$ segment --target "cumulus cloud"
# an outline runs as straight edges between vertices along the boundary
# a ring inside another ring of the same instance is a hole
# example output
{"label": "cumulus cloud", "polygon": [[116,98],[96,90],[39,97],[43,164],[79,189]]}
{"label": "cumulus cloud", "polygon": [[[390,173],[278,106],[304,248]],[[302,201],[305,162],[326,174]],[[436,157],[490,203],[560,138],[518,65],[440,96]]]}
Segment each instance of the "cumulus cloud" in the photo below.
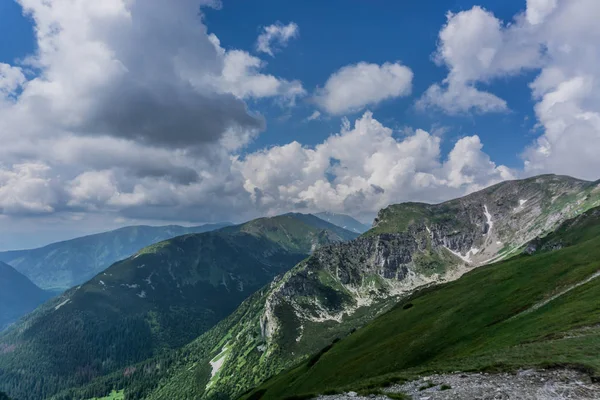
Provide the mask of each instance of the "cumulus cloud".
{"label": "cumulus cloud", "polygon": [[412,86],[413,73],[411,69],[399,63],[385,63],[381,65],[363,62],[352,65],[345,66],[330,76],[323,88],[318,90],[314,100],[322,109],[330,114],[339,115],[351,112],[359,111],[367,106],[377,104],[385,100],[410,95]]}
{"label": "cumulus cloud", "polygon": [[5,63],[0,63],[0,101],[9,97],[10,96],[25,83],[26,79],[20,67],[15,67]]}
{"label": "cumulus cloud", "polygon": [[[524,153],[526,171],[530,174],[553,171],[594,180],[599,179],[600,159],[597,155],[600,143],[600,49],[597,44],[600,39],[600,27],[596,22],[600,12],[600,3],[586,0],[548,2],[532,1],[528,2],[527,16],[533,15],[539,41],[545,44],[547,60],[539,75],[530,85],[536,103],[535,112],[543,133]],[[534,7],[536,13],[530,14],[530,7]]]}
{"label": "cumulus cloud", "polygon": [[437,201],[478,189],[499,181],[515,177],[513,172],[503,166],[496,166],[482,150],[482,144],[477,136],[460,139],[446,160],[442,159],[440,148],[441,139],[423,130],[417,130],[409,136],[398,139],[394,137],[394,132],[377,121],[370,112],[366,112],[351,128],[350,122],[345,122],[340,133],[331,136],[315,147],[306,147],[296,142],[251,154],[236,161],[235,167],[244,178],[244,187],[251,197],[257,208],[277,212],[291,209],[316,210],[330,210],[342,212],[375,212],[386,205],[402,200]]}
{"label": "cumulus cloud", "polygon": [[199,7],[208,3],[195,0],[179,1],[176,6],[156,0],[142,1],[108,0],[99,3],[76,0],[49,2],[38,0],[21,0],[24,11],[32,17],[36,25],[38,52],[28,59],[28,64],[40,71],[36,77],[26,82],[20,69],[3,64],[0,68],[0,91],[14,93],[17,87],[24,86],[18,97],[18,109],[23,114],[34,114],[43,127],[93,136],[111,136],[159,146],[179,148],[215,143],[228,131],[261,130],[264,126],[264,119],[249,111],[242,99],[249,98],[283,97],[290,100],[304,92],[299,81],[289,81],[260,73],[265,64],[259,59],[239,50],[227,51],[221,47],[216,37],[207,33]]}
{"label": "cumulus cloud", "polygon": [[527,0],[527,4],[526,15],[527,21],[532,25],[536,25],[542,23],[546,17],[555,9],[558,3],[558,0]]}
{"label": "cumulus cloud", "polygon": [[39,163],[25,163],[14,165],[9,168],[0,168],[0,214],[11,215],[45,214],[54,212],[56,205],[60,203],[61,193],[61,187],[49,176],[50,169],[47,165]]}
{"label": "cumulus cloud", "polygon": [[[441,136],[420,129],[395,132],[366,112],[353,123],[344,118],[340,131],[309,147],[297,141],[246,154],[244,149],[259,133],[265,122],[247,106],[262,98],[288,105],[306,94],[300,81],[270,75],[265,61],[243,50],[223,48],[217,37],[208,33],[198,9],[201,1],[185,0],[167,5],[159,0],[60,1],[20,0],[36,24],[38,51],[22,65],[0,64],[0,213],[3,219],[37,215],[108,215],[129,221],[153,219],[199,221],[236,220],[289,211],[335,211],[355,214],[374,212],[391,203],[410,200],[433,202],[455,197],[522,173],[492,162],[477,134],[460,138],[446,156],[441,149]],[[525,173],[556,172],[597,179],[600,161],[595,151],[600,148],[600,102],[598,3],[593,0],[529,1],[526,10],[507,25],[480,7],[450,16],[442,29],[436,61],[449,69],[447,80],[431,87],[422,100],[425,107],[436,106],[450,112],[506,110],[507,103],[482,88],[484,84],[528,70],[540,71],[531,85],[541,135],[524,151]],[[318,119],[322,114],[344,115],[411,92],[412,70],[398,63],[375,64],[360,63],[337,70],[316,94],[314,101],[320,107],[308,119]]]}
{"label": "cumulus cloud", "polygon": [[530,34],[530,28],[520,15],[514,24],[506,25],[491,13],[476,5],[472,9],[454,14],[448,12],[446,25],[440,30],[438,47],[433,60],[439,65],[448,67],[448,75],[441,84],[432,84],[417,103],[417,107],[423,109],[429,107],[438,108],[450,114],[455,114],[472,111],[479,112],[500,112],[508,109],[506,102],[493,94],[482,90],[478,86],[500,76],[509,76],[540,65],[542,49],[538,43],[522,39]]}
{"label": "cumulus cloud", "polygon": [[[157,0],[108,0],[100,2],[73,0],[50,2],[39,0],[17,0],[34,22],[38,50],[18,65],[0,64],[0,132],[3,142],[0,157],[5,165],[0,189],[3,193],[0,205],[2,213],[33,212],[55,212],[77,208],[100,209],[99,203],[114,208],[157,203],[148,196],[134,195],[153,185],[160,187],[164,181],[171,192],[194,184],[212,196],[218,181],[227,186],[228,179],[220,176],[230,163],[230,152],[239,151],[266,126],[263,117],[249,110],[245,100],[273,99],[283,105],[293,104],[296,97],[304,95],[303,84],[264,73],[266,63],[242,50],[223,48],[215,35],[209,34],[203,20],[201,6],[218,6],[215,1],[185,0],[170,4]],[[26,189],[14,183],[17,176],[31,183]],[[119,201],[112,195],[109,202],[105,195],[111,190],[120,193]],[[25,173],[23,165],[45,166]],[[42,196],[43,181],[49,192]]]}
{"label": "cumulus cloud", "polygon": [[595,22],[600,15],[600,3],[593,0],[527,0],[525,11],[515,16],[507,25],[479,6],[456,14],[448,14],[448,21],[440,31],[438,48],[434,60],[450,70],[444,82],[432,85],[416,104],[422,108],[437,107],[450,114],[472,111],[483,112],[503,111],[508,108],[506,102],[493,94],[480,89],[480,85],[488,83],[498,78],[506,78],[527,70],[538,72],[530,86],[535,104],[535,111],[542,134],[523,153],[525,173],[530,174],[553,172],[597,180],[600,159],[596,154],[600,144],[600,50],[597,44],[600,37],[600,26]]}
{"label": "cumulus cloud", "polygon": [[287,46],[289,40],[299,37],[299,28],[297,24],[291,21],[287,26],[277,21],[277,23],[264,27],[262,32],[257,39],[256,47],[258,52],[262,52],[274,57],[274,52],[278,49]]}
{"label": "cumulus cloud", "polygon": [[224,53],[224,66],[221,77],[212,81],[221,89],[231,93],[240,98],[254,98],[273,97],[278,96],[293,105],[296,98],[307,94],[298,80],[291,81],[277,78],[272,75],[267,75],[259,73],[260,69],[267,65],[260,59],[240,50],[231,50]]}

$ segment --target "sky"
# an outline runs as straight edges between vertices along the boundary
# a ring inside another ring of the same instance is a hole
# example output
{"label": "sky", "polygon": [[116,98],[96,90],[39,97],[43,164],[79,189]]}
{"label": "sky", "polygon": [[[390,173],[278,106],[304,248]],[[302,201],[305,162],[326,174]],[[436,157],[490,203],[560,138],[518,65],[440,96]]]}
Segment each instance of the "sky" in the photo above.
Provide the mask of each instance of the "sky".
{"label": "sky", "polygon": [[588,180],[598,180],[600,159],[600,2],[593,0],[427,0],[418,2],[339,0],[323,1],[157,0],[0,0],[0,249],[26,248],[131,224],[196,224],[221,221],[235,222],[293,211],[346,213],[368,223],[384,206],[405,201],[442,202],[502,181],[547,173],[565,174]]}

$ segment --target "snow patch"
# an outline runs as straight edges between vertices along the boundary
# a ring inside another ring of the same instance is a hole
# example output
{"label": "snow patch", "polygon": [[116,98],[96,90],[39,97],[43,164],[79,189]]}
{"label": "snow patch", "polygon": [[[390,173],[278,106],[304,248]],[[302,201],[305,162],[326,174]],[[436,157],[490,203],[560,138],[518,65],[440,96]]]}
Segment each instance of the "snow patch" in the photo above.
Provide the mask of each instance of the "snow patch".
{"label": "snow patch", "polygon": [[526,202],[527,204],[527,200],[525,199],[520,199],[519,202],[519,206],[522,207]]}
{"label": "snow patch", "polygon": [[152,277],[154,274],[154,272],[150,272],[152,273],[145,279],[144,280],[147,284],[148,285],[154,290],[155,290],[154,286],[152,284]]}
{"label": "snow patch", "polygon": [[136,295],[141,298],[146,298],[146,293],[143,289],[141,292]]}
{"label": "snow patch", "polygon": [[472,261],[470,257],[472,253],[474,255],[479,252],[479,249],[475,248],[471,248],[466,254],[465,256],[458,252],[453,250],[446,246],[443,246],[444,248],[467,263],[471,263]]}
{"label": "snow patch", "polygon": [[296,338],[296,342],[300,342],[302,338],[304,330],[304,325],[301,324],[300,327],[300,333],[298,337]]}
{"label": "snow patch", "polygon": [[107,286],[105,284],[101,279],[99,282],[102,286]]}
{"label": "snow patch", "polygon": [[215,383],[216,379],[214,379],[224,364],[226,360],[229,353],[229,348],[227,343],[218,355],[209,362],[212,368],[211,375],[211,379],[205,388],[208,389]]}
{"label": "snow patch", "polygon": [[55,311],[59,309],[65,305],[70,302],[70,299],[68,299],[64,301],[59,304],[55,307]]}
{"label": "snow patch", "polygon": [[139,285],[137,284],[121,284],[121,286],[126,287],[130,289],[135,289],[139,288]]}
{"label": "snow patch", "polygon": [[488,210],[487,205],[484,205],[484,214],[486,218],[488,226],[489,226],[487,233],[487,236],[491,236],[490,235],[492,231],[493,225],[492,215],[490,214]]}

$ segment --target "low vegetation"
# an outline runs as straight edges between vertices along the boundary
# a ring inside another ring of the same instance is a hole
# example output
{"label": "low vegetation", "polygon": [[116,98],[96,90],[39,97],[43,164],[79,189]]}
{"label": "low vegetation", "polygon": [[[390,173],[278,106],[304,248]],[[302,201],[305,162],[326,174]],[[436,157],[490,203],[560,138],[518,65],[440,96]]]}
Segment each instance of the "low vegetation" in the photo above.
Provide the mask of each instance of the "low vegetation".
{"label": "low vegetation", "polygon": [[600,377],[600,299],[600,279],[592,279],[600,270],[600,210],[594,209],[560,227],[556,232],[543,239],[542,243],[562,243],[559,250],[540,249],[532,255],[521,255],[507,261],[476,269],[457,281],[418,292],[366,326],[333,345],[313,363],[306,362],[268,381],[259,389],[262,393],[261,399],[276,399],[288,396],[383,387],[395,379],[402,380],[436,372],[469,371],[501,371],[527,367],[571,366]]}

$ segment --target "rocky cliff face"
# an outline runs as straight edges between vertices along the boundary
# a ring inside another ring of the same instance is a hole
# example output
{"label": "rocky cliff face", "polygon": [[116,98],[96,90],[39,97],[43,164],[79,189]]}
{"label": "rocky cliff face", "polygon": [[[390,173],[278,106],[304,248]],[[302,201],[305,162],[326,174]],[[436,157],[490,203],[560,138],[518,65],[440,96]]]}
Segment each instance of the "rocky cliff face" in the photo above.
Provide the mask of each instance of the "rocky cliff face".
{"label": "rocky cliff face", "polygon": [[[371,230],[354,241],[324,247],[248,300],[242,309],[253,311],[234,314],[217,330],[191,344],[187,351],[219,358],[198,380],[198,374],[191,375],[187,366],[179,371],[174,378],[165,380],[150,398],[165,399],[175,390],[172,383],[189,380],[184,396],[235,396],[277,372],[287,368],[389,308],[398,298],[424,286],[455,279],[472,268],[499,260],[522,251],[530,241],[551,231],[564,220],[600,204],[600,190],[597,184],[564,177],[547,175],[519,181],[506,182],[456,200],[436,205],[409,203],[390,206],[380,212]],[[200,369],[212,360],[199,358],[194,361]]]}

